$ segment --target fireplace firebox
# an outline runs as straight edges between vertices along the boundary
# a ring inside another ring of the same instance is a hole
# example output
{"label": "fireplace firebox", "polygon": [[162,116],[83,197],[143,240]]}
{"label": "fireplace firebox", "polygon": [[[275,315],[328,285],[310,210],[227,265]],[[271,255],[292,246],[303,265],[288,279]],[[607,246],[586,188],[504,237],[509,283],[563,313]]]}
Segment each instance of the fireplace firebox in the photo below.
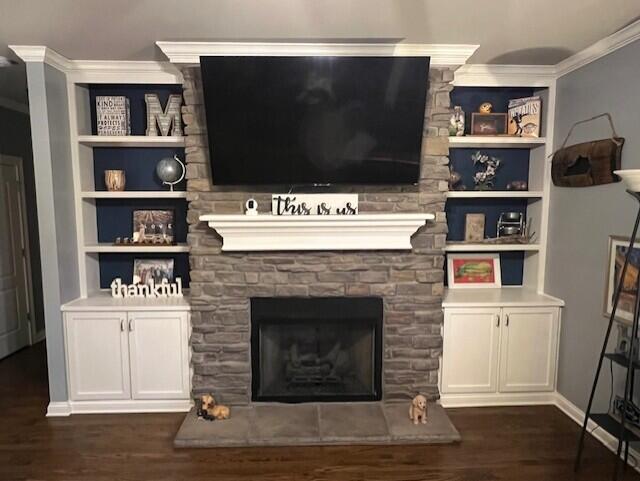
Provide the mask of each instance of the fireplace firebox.
{"label": "fireplace firebox", "polygon": [[251,298],[251,313],[252,401],[297,402],[328,401],[373,401],[382,399],[381,383],[383,302],[381,298],[373,297],[358,298]]}

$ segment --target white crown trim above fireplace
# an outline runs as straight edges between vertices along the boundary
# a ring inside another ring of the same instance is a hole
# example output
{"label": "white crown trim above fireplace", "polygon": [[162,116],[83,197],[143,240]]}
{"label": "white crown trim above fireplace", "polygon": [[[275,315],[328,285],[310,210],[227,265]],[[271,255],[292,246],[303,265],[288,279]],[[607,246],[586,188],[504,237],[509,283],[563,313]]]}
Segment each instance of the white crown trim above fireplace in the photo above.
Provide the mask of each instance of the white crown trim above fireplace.
{"label": "white crown trim above fireplace", "polygon": [[222,251],[293,251],[326,250],[408,250],[412,248],[410,240],[412,235],[429,220],[435,220],[435,215],[427,213],[400,213],[398,214],[370,214],[307,216],[243,215],[201,215],[200,221],[207,222],[223,239]]}

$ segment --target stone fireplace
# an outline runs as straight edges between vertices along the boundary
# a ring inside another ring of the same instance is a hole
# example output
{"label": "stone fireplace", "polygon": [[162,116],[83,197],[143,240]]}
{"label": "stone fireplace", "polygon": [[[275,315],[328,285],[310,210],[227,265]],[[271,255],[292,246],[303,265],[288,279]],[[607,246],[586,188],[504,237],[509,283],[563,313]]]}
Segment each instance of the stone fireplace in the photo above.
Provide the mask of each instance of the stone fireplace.
{"label": "stone fireplace", "polygon": [[[324,330],[315,329],[322,318],[302,318],[290,332],[298,329],[299,347],[292,348],[295,336],[286,338],[272,326],[261,346],[280,337],[281,345],[274,357],[282,356],[283,349],[300,364],[302,343],[318,345],[315,350],[306,350],[307,370],[290,371],[289,381],[297,376],[297,388],[303,391],[304,379],[327,390],[331,380],[345,384],[346,380],[336,374],[337,356],[365,359],[366,343],[374,352],[376,340],[380,342],[379,390],[375,392],[376,375],[360,370],[354,377],[372,383],[369,399],[407,399],[420,392],[433,399],[438,399],[438,371],[442,342],[441,338],[444,248],[447,228],[444,207],[449,175],[447,127],[451,109],[449,99],[454,69],[434,67],[430,69],[420,180],[416,186],[339,186],[325,192],[358,192],[361,213],[405,213],[428,212],[436,215],[435,222],[430,222],[412,237],[412,250],[379,251],[222,252],[221,238],[198,217],[204,214],[242,214],[247,197],[256,198],[262,213],[271,211],[270,193],[288,191],[290,186],[253,187],[212,185],[200,70],[195,66],[183,69],[185,82],[183,116],[186,138],[188,213],[191,278],[192,332],[191,339],[194,394],[214,392],[219,401],[230,404],[246,404],[259,398],[254,391],[256,380],[252,373],[252,350],[256,350],[256,328],[251,321],[255,306],[284,298],[302,300],[351,299],[376,298],[382,307],[381,336],[373,340],[364,335],[365,327],[359,325],[361,339],[349,338],[341,339],[329,319]],[[352,395],[363,394],[367,382],[363,386],[351,385]],[[329,367],[312,370],[311,363]],[[375,352],[369,355],[375,371]],[[361,345],[346,353],[358,341]]]}

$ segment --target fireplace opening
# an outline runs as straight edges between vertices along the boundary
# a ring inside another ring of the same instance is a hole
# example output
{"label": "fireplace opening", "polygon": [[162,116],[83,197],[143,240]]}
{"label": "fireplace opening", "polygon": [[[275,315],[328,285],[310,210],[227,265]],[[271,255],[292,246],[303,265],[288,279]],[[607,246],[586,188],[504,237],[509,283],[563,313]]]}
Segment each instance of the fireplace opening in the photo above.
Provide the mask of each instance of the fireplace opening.
{"label": "fireplace opening", "polygon": [[368,297],[364,298],[251,298],[251,311],[252,401],[295,402],[328,401],[373,401],[381,399],[381,364],[383,303],[381,298]]}

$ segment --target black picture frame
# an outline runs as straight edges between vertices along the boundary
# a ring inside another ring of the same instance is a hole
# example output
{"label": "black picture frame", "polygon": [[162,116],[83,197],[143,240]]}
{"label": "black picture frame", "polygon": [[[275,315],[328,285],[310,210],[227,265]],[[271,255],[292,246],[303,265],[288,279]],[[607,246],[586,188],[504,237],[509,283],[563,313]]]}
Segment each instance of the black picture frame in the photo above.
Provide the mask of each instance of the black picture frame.
{"label": "black picture frame", "polygon": [[506,113],[490,113],[486,114],[478,113],[472,113],[471,126],[471,135],[487,135],[491,136],[500,135],[506,135],[507,131],[508,121]]}

